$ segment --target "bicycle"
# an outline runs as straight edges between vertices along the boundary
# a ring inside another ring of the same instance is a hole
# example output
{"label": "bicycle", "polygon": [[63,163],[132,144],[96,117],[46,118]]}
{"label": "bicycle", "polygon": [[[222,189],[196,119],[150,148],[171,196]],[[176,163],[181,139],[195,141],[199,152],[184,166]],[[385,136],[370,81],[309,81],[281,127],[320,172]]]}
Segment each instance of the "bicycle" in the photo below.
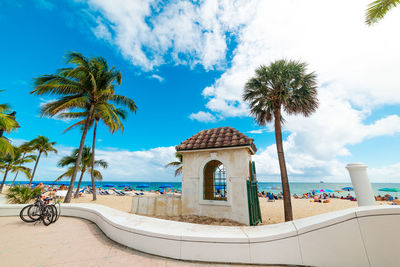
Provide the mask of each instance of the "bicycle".
{"label": "bicycle", "polygon": [[48,204],[54,198],[44,198],[39,194],[35,197],[36,199],[34,204],[28,205],[23,208],[20,213],[20,217],[23,221],[28,223],[42,221],[44,225],[48,226],[49,225],[57,221],[61,213],[60,206],[58,202],[58,209],[55,203]]}

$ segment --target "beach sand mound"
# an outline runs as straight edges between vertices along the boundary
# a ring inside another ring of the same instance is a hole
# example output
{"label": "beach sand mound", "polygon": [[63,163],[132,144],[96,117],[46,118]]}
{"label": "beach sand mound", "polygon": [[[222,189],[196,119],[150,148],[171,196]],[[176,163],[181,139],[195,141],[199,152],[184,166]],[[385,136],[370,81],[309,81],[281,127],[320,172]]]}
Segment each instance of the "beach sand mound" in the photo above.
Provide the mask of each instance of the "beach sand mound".
{"label": "beach sand mound", "polygon": [[213,218],[205,216],[191,215],[182,215],[180,216],[157,216],[157,218],[176,221],[182,222],[199,224],[210,225],[235,226],[243,226],[245,225],[229,219],[221,218]]}

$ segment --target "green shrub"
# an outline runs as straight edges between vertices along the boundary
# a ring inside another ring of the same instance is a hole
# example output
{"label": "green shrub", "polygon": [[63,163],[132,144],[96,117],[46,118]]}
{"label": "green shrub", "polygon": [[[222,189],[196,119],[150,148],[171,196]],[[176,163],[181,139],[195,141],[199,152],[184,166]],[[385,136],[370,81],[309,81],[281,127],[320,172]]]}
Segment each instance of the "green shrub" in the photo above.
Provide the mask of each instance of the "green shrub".
{"label": "green shrub", "polygon": [[33,189],[28,186],[24,185],[17,185],[10,188],[9,189],[7,195],[8,202],[16,204],[23,204],[27,203],[37,195],[41,193],[42,189],[40,188],[35,188]]}

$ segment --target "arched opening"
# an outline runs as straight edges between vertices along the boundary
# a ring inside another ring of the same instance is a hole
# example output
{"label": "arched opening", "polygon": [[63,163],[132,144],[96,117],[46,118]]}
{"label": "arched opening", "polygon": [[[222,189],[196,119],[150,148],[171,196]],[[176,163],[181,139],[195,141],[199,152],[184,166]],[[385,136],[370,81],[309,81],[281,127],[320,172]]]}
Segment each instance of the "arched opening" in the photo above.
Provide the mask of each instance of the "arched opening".
{"label": "arched opening", "polygon": [[203,193],[204,191],[203,198],[206,200],[227,200],[226,176],[226,171],[224,166],[221,162],[216,160],[211,160],[213,161],[208,162],[204,168],[204,183]]}

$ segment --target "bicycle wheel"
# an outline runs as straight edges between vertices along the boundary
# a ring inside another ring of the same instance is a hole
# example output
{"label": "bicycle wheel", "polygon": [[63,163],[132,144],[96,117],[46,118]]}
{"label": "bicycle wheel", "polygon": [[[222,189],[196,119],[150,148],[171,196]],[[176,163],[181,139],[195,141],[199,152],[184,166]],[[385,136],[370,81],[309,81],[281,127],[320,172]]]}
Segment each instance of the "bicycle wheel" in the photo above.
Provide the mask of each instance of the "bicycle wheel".
{"label": "bicycle wheel", "polygon": [[42,211],[42,215],[41,217],[44,225],[46,226],[50,225],[53,221],[53,217],[55,216],[53,208],[49,206],[44,206]]}
{"label": "bicycle wheel", "polygon": [[51,207],[53,210],[53,214],[54,214],[52,223],[56,222],[58,219],[60,214],[59,213],[56,205],[54,204],[50,204],[49,207]]}
{"label": "bicycle wheel", "polygon": [[40,220],[41,213],[41,209],[40,206],[36,205],[31,205],[28,210],[28,215],[32,221],[36,221]]}
{"label": "bicycle wheel", "polygon": [[30,223],[36,221],[31,218],[30,219],[29,213],[29,209],[34,205],[30,204],[32,205],[28,205],[23,208],[20,212],[20,218],[25,222],[26,222]]}

